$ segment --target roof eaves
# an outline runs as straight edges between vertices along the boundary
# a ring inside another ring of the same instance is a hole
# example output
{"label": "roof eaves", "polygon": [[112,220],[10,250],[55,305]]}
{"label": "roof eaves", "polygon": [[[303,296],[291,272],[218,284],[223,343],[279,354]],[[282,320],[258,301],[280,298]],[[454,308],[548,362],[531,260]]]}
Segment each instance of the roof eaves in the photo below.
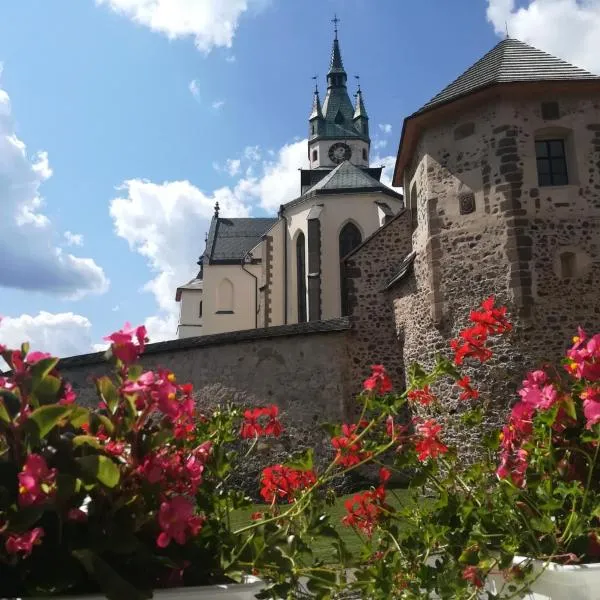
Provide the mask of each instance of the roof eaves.
{"label": "roof eaves", "polygon": [[416,255],[416,251],[411,251],[403,260],[397,273],[389,280],[381,291],[387,291],[405,278],[405,277],[410,271],[415,259]]}

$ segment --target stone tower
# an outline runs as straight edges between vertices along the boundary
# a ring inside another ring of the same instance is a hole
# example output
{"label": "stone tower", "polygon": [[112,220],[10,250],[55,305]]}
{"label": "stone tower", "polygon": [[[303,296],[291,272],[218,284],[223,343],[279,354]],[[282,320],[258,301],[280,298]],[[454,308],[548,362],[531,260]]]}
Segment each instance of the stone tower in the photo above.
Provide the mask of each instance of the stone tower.
{"label": "stone tower", "polygon": [[[514,384],[530,369],[548,359],[559,360],[579,324],[596,333],[600,327],[600,78],[510,37],[499,44],[405,122],[393,183],[404,186],[406,203],[412,223],[412,249],[415,254],[413,270],[396,284],[394,303],[397,330],[404,343],[404,364],[432,357],[423,355],[447,347],[448,341],[465,325],[469,310],[491,293],[507,305],[516,328],[509,342],[498,348],[498,363],[487,371],[489,379],[481,384],[486,392],[489,425],[496,425],[514,396]],[[461,425],[455,427],[456,435],[467,443],[473,433]],[[448,412],[459,409],[461,403],[449,401]]]}

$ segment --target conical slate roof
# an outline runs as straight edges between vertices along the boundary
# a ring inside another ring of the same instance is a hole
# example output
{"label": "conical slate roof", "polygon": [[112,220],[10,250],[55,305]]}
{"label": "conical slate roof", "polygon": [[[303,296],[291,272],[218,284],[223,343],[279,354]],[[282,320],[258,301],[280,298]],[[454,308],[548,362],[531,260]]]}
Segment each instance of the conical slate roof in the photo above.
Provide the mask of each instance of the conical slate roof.
{"label": "conical slate roof", "polygon": [[330,62],[329,73],[341,73],[345,72],[342,60],[340,48],[338,39],[336,34],[333,44],[331,58]]}
{"label": "conical slate roof", "polygon": [[600,77],[544,52],[514,38],[505,38],[466,71],[433,98],[417,112],[421,112],[456,99],[477,90],[494,84],[516,82],[577,80],[588,79],[600,79]]}
{"label": "conical slate roof", "polygon": [[359,89],[356,94],[355,110],[354,115],[354,119],[361,117],[368,118],[368,117],[362,96],[362,91]]}
{"label": "conical slate roof", "polygon": [[307,195],[313,192],[332,191],[337,190],[341,191],[356,190],[366,191],[370,189],[374,191],[379,190],[383,190],[387,192],[394,192],[379,181],[372,177],[362,169],[348,161],[344,161],[306,192]]}

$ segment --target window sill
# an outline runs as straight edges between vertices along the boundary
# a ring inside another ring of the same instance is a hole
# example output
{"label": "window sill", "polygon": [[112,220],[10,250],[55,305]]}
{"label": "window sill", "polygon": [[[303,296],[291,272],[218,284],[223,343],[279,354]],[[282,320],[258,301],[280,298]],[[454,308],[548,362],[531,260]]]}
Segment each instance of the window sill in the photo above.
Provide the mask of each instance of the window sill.
{"label": "window sill", "polygon": [[563,185],[557,185],[537,186],[541,193],[541,191],[556,191],[573,189],[578,187],[578,184],[572,183],[571,184]]}

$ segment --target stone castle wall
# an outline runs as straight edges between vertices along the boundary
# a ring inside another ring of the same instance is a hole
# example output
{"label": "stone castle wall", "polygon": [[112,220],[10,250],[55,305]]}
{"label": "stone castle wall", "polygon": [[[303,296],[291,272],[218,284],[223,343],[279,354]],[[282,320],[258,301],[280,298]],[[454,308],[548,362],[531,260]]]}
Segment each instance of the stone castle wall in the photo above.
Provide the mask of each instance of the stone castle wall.
{"label": "stone castle wall", "polygon": [[[230,402],[242,407],[275,404],[280,408],[281,420],[286,430],[282,437],[262,445],[264,453],[245,461],[243,472],[235,473],[235,482],[251,493],[256,492],[259,473],[265,465],[286,461],[290,453],[313,447],[320,463],[328,462],[332,454],[330,441],[318,425],[324,422],[340,422],[345,412],[349,378],[347,342],[349,324],[347,318],[328,321],[237,332],[162,342],[148,345],[140,363],[148,369],[166,368],[173,371],[180,383],[193,382],[199,408],[207,410]],[[60,373],[72,383],[80,401],[94,405],[97,401],[93,378],[108,373],[102,353],[62,359],[59,365]]]}
{"label": "stone castle wall", "polygon": [[[548,123],[541,118],[540,99],[531,99],[518,103],[499,100],[422,133],[404,189],[410,190],[408,205],[415,210],[419,221],[412,240],[416,256],[413,275],[399,285],[394,303],[397,329],[404,340],[404,359],[407,363],[417,358],[429,363],[434,352],[447,349],[447,343],[467,322],[469,310],[490,294],[496,295],[499,303],[507,304],[516,330],[496,347],[497,359],[476,372],[475,379],[483,393],[481,402],[487,410],[483,428],[499,426],[509,405],[514,401],[516,385],[526,371],[545,361],[560,359],[579,323],[593,331],[600,331],[600,296],[597,292],[600,275],[600,144],[598,103],[570,96],[556,98],[560,107],[560,119]],[[535,139],[565,138],[570,173],[568,186],[538,188],[535,152]],[[482,432],[463,427],[457,417],[461,410],[456,391],[448,387],[442,390],[447,421],[456,442],[467,448]],[[572,253],[568,275],[562,271],[564,252]]]}
{"label": "stone castle wall", "polygon": [[409,211],[403,210],[373,235],[367,239],[345,259],[344,267],[349,297],[349,306],[351,329],[349,336],[349,360],[350,382],[353,386],[352,391],[358,394],[362,382],[370,372],[370,366],[374,364],[384,364],[397,388],[402,387],[404,380],[404,368],[401,341],[398,337],[394,323],[394,310],[391,293],[386,290],[387,285],[398,272],[404,258],[411,252],[411,220]]}

